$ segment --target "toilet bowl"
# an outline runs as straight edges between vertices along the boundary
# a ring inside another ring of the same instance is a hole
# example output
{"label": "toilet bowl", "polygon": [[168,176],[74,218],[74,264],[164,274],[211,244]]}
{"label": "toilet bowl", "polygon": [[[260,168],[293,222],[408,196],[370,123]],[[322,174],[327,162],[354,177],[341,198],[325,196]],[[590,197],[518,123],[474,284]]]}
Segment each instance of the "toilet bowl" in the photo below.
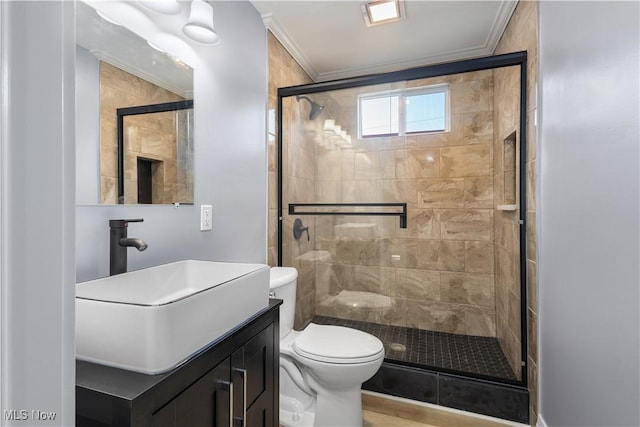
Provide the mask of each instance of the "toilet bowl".
{"label": "toilet bowl", "polygon": [[372,377],[380,367],[384,358],[383,342],[370,334],[354,329],[336,326],[309,324],[303,331],[293,331],[297,278],[297,270],[289,267],[273,267],[271,271],[270,287],[272,297],[283,299],[280,315],[280,422],[284,427],[303,426],[362,426],[361,399],[361,389],[362,383]]}

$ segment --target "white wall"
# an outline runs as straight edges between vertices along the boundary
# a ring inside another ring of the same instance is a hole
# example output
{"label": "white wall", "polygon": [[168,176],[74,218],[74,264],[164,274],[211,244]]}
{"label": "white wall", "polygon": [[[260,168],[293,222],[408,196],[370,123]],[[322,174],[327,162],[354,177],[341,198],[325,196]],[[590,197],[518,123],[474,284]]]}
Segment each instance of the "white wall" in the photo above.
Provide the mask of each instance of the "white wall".
{"label": "white wall", "polygon": [[[195,206],[77,206],[76,248],[77,280],[82,281],[108,275],[109,257],[109,235],[108,220],[116,218],[145,218],[143,223],[131,224],[128,235],[144,239],[150,245],[144,253],[129,248],[129,269],[135,269],[172,261],[192,258],[211,260],[266,263],[266,152],[265,131],[267,76],[266,32],[259,14],[249,2],[213,2],[215,27],[222,40],[219,46],[198,45],[180,52],[194,68],[195,144]],[[213,232],[199,232],[200,204],[213,204]],[[161,45],[165,41],[170,48],[172,40],[154,40]],[[139,33],[144,36],[145,28],[141,27]]]}
{"label": "white wall", "polygon": [[[74,389],[75,385],[74,336],[74,214],[74,77],[73,2],[0,2],[2,39],[1,55],[2,65],[1,204],[0,216],[2,269],[0,279],[2,313],[1,346],[2,352],[1,370],[2,384],[0,405],[2,425],[73,425],[75,421]],[[24,410],[29,418],[21,421],[6,421],[4,410]],[[54,420],[41,422],[32,418],[32,409],[57,413]]]}
{"label": "white wall", "polygon": [[560,2],[542,1],[539,6],[540,20],[541,130],[539,295],[541,416],[548,426],[638,426],[640,422],[639,297],[640,169],[639,112],[640,72],[639,65],[640,7],[638,2]]}

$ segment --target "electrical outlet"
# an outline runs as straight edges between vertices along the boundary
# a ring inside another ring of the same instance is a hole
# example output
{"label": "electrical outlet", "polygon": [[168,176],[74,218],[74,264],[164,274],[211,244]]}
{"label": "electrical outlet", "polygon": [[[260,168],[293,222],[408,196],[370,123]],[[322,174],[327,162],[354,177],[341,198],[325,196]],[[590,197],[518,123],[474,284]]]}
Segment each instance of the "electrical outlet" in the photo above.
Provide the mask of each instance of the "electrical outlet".
{"label": "electrical outlet", "polygon": [[200,228],[201,231],[205,231],[212,230],[212,205],[201,205],[201,209]]}

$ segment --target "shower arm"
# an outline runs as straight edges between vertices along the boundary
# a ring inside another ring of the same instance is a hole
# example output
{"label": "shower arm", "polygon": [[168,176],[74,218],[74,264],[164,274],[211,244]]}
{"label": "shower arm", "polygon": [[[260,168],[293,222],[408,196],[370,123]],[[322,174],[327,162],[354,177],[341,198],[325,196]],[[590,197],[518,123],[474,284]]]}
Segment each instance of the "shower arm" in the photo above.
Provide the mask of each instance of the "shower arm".
{"label": "shower arm", "polygon": [[298,95],[297,94],[296,99],[299,103],[301,99],[303,99],[310,103],[311,109],[309,116],[309,120],[313,120],[319,116],[324,109],[324,106],[319,104],[315,102],[310,98],[306,96],[302,95]]}

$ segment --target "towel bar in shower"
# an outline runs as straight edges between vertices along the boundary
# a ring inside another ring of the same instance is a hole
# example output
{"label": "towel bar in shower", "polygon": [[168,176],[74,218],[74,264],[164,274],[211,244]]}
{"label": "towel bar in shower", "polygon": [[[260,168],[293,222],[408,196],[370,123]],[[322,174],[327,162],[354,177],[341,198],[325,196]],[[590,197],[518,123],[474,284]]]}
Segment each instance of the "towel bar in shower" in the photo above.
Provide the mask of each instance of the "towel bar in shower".
{"label": "towel bar in shower", "polygon": [[313,215],[366,216],[398,216],[400,221],[400,228],[407,228],[407,203],[289,203],[289,215]]}

